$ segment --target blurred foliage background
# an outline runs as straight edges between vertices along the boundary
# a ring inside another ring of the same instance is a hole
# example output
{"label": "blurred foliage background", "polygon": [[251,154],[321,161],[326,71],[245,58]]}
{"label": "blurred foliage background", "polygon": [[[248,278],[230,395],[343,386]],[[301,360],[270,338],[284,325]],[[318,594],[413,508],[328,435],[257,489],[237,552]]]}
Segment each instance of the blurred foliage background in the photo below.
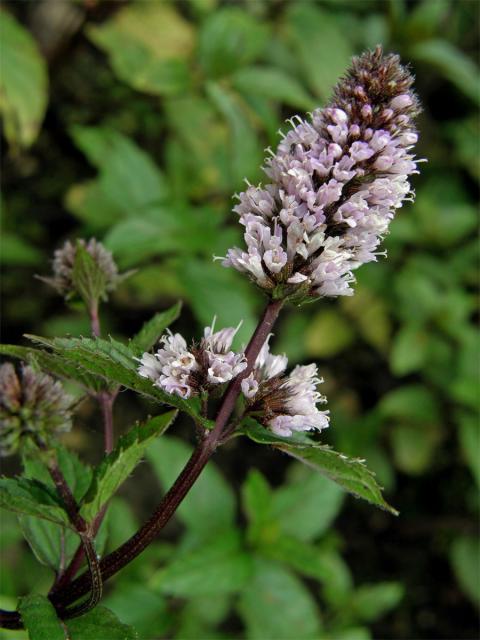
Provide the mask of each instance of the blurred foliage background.
{"label": "blurred foliage background", "polygon": [[[88,335],[88,322],[77,309],[67,309],[34,275],[48,273],[52,252],[67,238],[95,236],[107,245],[122,268],[137,268],[103,311],[104,331],[121,338],[133,334],[149,316],[180,298],[186,303],[177,328],[192,338],[217,313],[219,326],[244,322],[240,341],[247,340],[263,303],[256,290],[236,273],[210,261],[240,239],[240,230],[231,211],[233,193],[242,189],[244,179],[259,182],[265,146],[275,146],[285,118],[321,106],[352,55],[380,43],[412,65],[424,111],[420,120],[419,156],[429,160],[415,180],[417,202],[400,210],[386,241],[389,257],[359,270],[356,296],[285,311],[276,331],[274,351],[287,353],[292,364],[315,360],[324,376],[332,422],[325,439],[343,452],[366,458],[386,488],[387,499],[402,512],[398,519],[347,498],[332,484],[264,448],[243,442],[226,447],[206,472],[162,538],[116,578],[104,601],[123,621],[136,625],[141,638],[214,638],[363,640],[369,638],[474,638],[478,635],[479,575],[478,521],[480,466],[478,420],[478,346],[475,322],[477,269],[476,200],[480,174],[478,140],[478,7],[476,0],[292,0],[204,0],[124,2],[95,0],[3,2],[0,17],[1,67],[0,108],[3,118],[3,197],[1,262],[3,269],[3,342],[23,341],[22,333]],[[187,454],[190,426],[178,423],[175,436],[158,441],[110,511],[108,548],[121,543],[149,513]],[[17,595],[48,588],[49,570],[40,567],[22,542],[15,521],[2,517],[4,560],[0,605],[14,609]],[[101,435],[95,403],[84,402],[67,443],[88,460],[98,460]],[[117,429],[122,432],[153,408],[125,392],[116,408]],[[22,632],[3,632],[2,638],[22,638]],[[15,472],[15,460],[3,468]]]}

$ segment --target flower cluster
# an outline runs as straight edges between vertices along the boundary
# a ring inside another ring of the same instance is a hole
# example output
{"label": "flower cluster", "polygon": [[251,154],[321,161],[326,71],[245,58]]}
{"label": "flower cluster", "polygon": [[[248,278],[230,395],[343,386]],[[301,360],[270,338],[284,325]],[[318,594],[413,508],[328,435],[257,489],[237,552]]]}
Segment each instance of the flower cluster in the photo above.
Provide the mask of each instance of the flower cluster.
{"label": "flower cluster", "polygon": [[20,378],[11,363],[4,363],[0,368],[0,456],[6,456],[14,454],[26,439],[32,439],[37,443],[47,445],[50,439],[62,432],[68,431],[71,426],[71,410],[73,399],[65,393],[60,382],[43,373],[35,372],[30,366],[23,366]]}
{"label": "flower cluster", "polygon": [[229,250],[222,264],[248,274],[255,283],[275,296],[335,296],[352,294],[353,270],[365,263],[376,260],[379,245],[397,208],[414,196],[407,178],[418,171],[412,149],[417,140],[413,119],[419,113],[419,104],[411,88],[413,77],[401,66],[397,55],[383,55],[381,47],[354,59],[344,78],[338,83],[328,107],[314,111],[309,122],[297,117],[291,120],[292,127],[266,163],[264,170],[271,182],[263,187],[250,186],[239,197],[239,203],[233,208],[245,229],[246,252],[236,247]]}
{"label": "flower cluster", "polygon": [[169,393],[178,395],[183,398],[187,398],[211,387],[230,381],[246,368],[247,364],[245,356],[241,353],[236,353],[230,349],[234,338],[239,328],[227,328],[214,332],[215,319],[212,326],[204,328],[204,336],[199,345],[193,345],[188,349],[186,341],[179,333],[173,334],[169,332],[160,339],[162,347],[154,354],[144,353],[141,359],[138,371],[140,375],[153,381],[155,385]]}
{"label": "flower cluster", "polygon": [[296,366],[289,375],[284,375],[288,362],[286,355],[271,355],[267,341],[263,347],[256,361],[254,371],[242,381],[241,386],[243,394],[247,401],[247,412],[259,414],[264,425],[277,435],[286,437],[291,436],[293,431],[321,430],[328,427],[329,422],[328,411],[320,411],[317,407],[317,403],[326,403],[326,398],[317,391],[317,386],[324,381],[318,377],[316,365]]}
{"label": "flower cluster", "polygon": [[102,243],[98,242],[94,237],[87,242],[81,238],[74,244],[67,240],[63,246],[55,251],[52,266],[53,278],[39,278],[53,287],[59,294],[68,298],[75,293],[77,293],[77,288],[74,281],[74,267],[79,245],[85,249],[93,259],[105,282],[104,291],[104,297],[106,297],[106,293],[114,290],[120,281],[124,276],[120,275],[116,264],[110,251],[105,248]]}

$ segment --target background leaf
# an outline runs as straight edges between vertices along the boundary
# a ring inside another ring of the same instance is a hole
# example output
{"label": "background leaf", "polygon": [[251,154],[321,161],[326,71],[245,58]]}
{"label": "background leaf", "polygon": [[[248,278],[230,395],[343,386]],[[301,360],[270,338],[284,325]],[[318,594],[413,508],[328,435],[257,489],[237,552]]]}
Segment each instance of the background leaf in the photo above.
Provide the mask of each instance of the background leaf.
{"label": "background leaf", "polygon": [[53,606],[45,596],[35,595],[30,595],[20,599],[18,608],[23,622],[28,631],[30,640],[65,640],[65,632],[62,623],[57,617],[56,612]]}

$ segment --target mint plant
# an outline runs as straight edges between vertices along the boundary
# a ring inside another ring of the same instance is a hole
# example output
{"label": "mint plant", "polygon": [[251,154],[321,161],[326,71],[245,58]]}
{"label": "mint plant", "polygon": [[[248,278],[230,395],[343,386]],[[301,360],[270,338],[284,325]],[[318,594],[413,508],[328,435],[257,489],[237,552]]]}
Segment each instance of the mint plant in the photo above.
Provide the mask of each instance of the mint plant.
{"label": "mint plant", "polygon": [[[59,553],[47,559],[57,574],[47,598],[28,597],[21,600],[17,611],[2,611],[0,621],[3,628],[31,630],[39,619],[52,627],[50,638],[59,636],[60,622],[80,638],[83,625],[106,624],[120,637],[135,637],[135,632],[110,619],[111,614],[97,606],[102,596],[104,583],[131,562],[153,542],[177,510],[216,451],[232,438],[245,437],[261,445],[268,445],[315,469],[350,493],[394,514],[364,461],[343,455],[322,443],[321,431],[336,421],[323,406],[327,401],[318,389],[321,381],[315,364],[297,366],[287,374],[288,356],[270,354],[269,342],[277,319],[286,304],[301,306],[323,297],[353,296],[354,270],[382,254],[379,248],[397,209],[414,196],[408,179],[418,168],[412,149],[417,140],[414,120],[420,108],[412,88],[413,78],[395,55],[385,55],[379,47],[355,59],[325,108],[314,110],[308,122],[296,117],[276,150],[266,161],[265,172],[271,182],[242,192],[235,210],[244,229],[245,249],[231,248],[222,263],[245,274],[267,297],[266,307],[246,348],[236,352],[232,346],[238,327],[215,328],[215,319],[193,345],[169,329],[180,313],[180,304],[154,316],[127,344],[101,336],[99,306],[122,279],[110,253],[96,240],[69,242],[55,254],[52,278],[42,278],[68,300],[80,300],[90,320],[92,338],[47,338],[28,335],[34,346],[3,345],[1,353],[29,362],[19,377],[9,362],[0,369],[1,451],[6,454],[21,452],[25,475],[1,480],[1,506],[18,514],[29,545],[38,553],[38,535],[32,532],[31,519],[44,519],[59,538]],[[102,557],[100,536],[102,523],[112,497],[151,446],[173,423],[178,411],[189,415],[194,425],[198,445],[146,523],[116,549]],[[90,474],[56,439],[58,432],[70,425],[71,402],[51,376],[76,382],[99,403],[103,419],[105,457]],[[112,409],[120,389],[129,389],[171,409],[139,424],[116,442]],[[249,482],[247,502],[257,518],[262,510],[251,506],[257,490],[268,495],[269,489],[258,478]]]}

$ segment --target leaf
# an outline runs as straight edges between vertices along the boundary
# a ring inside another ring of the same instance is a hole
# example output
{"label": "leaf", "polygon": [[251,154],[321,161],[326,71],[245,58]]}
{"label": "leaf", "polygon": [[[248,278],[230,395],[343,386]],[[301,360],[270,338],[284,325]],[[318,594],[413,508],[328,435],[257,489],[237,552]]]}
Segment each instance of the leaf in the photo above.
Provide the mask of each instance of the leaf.
{"label": "leaf", "polygon": [[[109,223],[125,217],[135,217],[145,208],[163,202],[168,194],[165,178],[148,154],[143,151],[129,138],[111,129],[104,127],[95,127],[75,126],[70,130],[75,143],[101,173],[95,184],[101,193],[100,199],[102,206],[109,205]],[[96,228],[104,228],[103,220],[94,221],[98,216],[98,212],[88,220]],[[75,207],[82,209],[77,201]],[[91,204],[95,208],[95,199]]]}
{"label": "leaf", "polygon": [[249,521],[248,534],[249,540],[255,544],[258,539],[264,534],[264,530],[270,523],[272,519],[271,514],[271,509],[272,491],[267,481],[261,473],[255,469],[251,469],[248,474],[242,486],[242,502],[245,513]]}
{"label": "leaf", "polygon": [[477,67],[471,59],[459,49],[444,39],[432,39],[416,44],[409,48],[409,53],[416,61],[428,64],[435,68],[448,80],[473,101],[478,104],[480,101],[480,87],[479,72]]}
{"label": "leaf", "polygon": [[245,95],[253,94],[278,101],[287,105],[305,110],[309,110],[315,107],[315,102],[299,82],[285,71],[275,67],[265,66],[252,66],[237,70],[231,78],[232,86]]}
{"label": "leaf", "polygon": [[31,595],[20,598],[18,607],[23,623],[28,631],[29,640],[65,640],[66,636],[64,627],[61,621],[57,617],[55,609],[47,597],[39,595]]}
{"label": "leaf", "polygon": [[251,557],[241,549],[239,532],[233,530],[225,532],[213,539],[209,539],[192,550],[182,553],[176,557],[165,567],[154,573],[150,580],[150,586],[159,592],[177,597],[188,598],[197,596],[200,592],[203,596],[215,596],[240,591],[249,580],[252,568]]}
{"label": "leaf", "polygon": [[365,465],[363,460],[352,458],[335,451],[326,445],[321,445],[309,439],[308,435],[300,433],[288,438],[277,436],[251,419],[246,419],[242,425],[242,432],[251,439],[261,444],[270,444],[316,470],[331,480],[339,484],[342,488],[356,497],[362,498],[397,516],[397,511],[385,502],[381,494],[381,489],[375,480],[375,476]]}
{"label": "leaf", "polygon": [[359,620],[369,622],[374,621],[380,618],[391,610],[398,606],[404,595],[404,589],[403,585],[397,582],[382,582],[370,585],[362,585],[356,589],[351,600],[347,606],[352,608],[353,617],[355,621]]}
{"label": "leaf", "polygon": [[146,424],[133,427],[129,432],[120,438],[114,450],[107,456],[95,470],[91,484],[83,501],[80,512],[87,521],[91,522],[110,498],[131,473],[141,459],[147,446],[156,438],[164,433],[176,416],[176,411],[172,411],[151,419]]}
{"label": "leaf", "polygon": [[26,478],[16,477],[18,478],[0,478],[0,507],[21,514],[30,515],[45,519],[63,526],[68,526],[68,518],[59,501],[53,492],[44,484],[35,480],[30,480]]}
{"label": "leaf", "polygon": [[157,313],[148,321],[144,324],[142,328],[132,339],[128,346],[139,355],[140,355],[154,347],[165,330],[179,317],[182,306],[181,300],[169,309],[165,311]]}
{"label": "leaf", "polygon": [[262,153],[256,132],[248,121],[245,113],[236,96],[228,92],[219,83],[209,82],[206,86],[207,93],[213,103],[226,120],[230,131],[230,154],[231,180],[234,187],[240,185],[246,176],[253,180],[257,175],[251,175],[252,167],[257,172],[262,159]]}
{"label": "leaf", "polygon": [[217,264],[208,263],[194,258],[189,258],[181,262],[178,266],[178,271],[181,283],[184,287],[195,314],[200,323],[204,325],[210,325],[214,316],[217,316],[217,327],[236,326],[240,320],[244,321],[237,335],[235,344],[239,345],[249,340],[256,326],[255,298],[248,283],[242,276],[230,269],[226,269]]}
{"label": "leaf", "polygon": [[441,437],[441,433],[437,425],[427,424],[400,424],[393,427],[389,433],[391,439],[395,462],[397,468],[406,473],[413,475],[418,475],[423,473],[429,469],[435,457]]}
{"label": "leaf", "polygon": [[480,450],[480,428],[477,417],[473,414],[464,412],[458,415],[457,420],[459,431],[458,435],[464,457],[477,484],[480,488],[480,458],[478,454]]}
{"label": "leaf", "polygon": [[203,423],[209,429],[211,422],[199,416],[197,399],[185,400],[175,395],[169,394],[154,386],[152,382],[138,375],[134,353],[126,346],[114,340],[78,338],[61,338],[49,339],[36,336],[27,336],[34,341],[52,349],[63,357],[69,362],[78,364],[91,374],[97,375],[111,383],[115,383],[137,392],[155,401],[177,407]]}
{"label": "leaf", "polygon": [[22,27],[5,8],[0,15],[0,40],[2,44],[2,71],[0,83],[0,110],[4,123],[4,134],[10,144],[25,147],[30,146],[37,137],[46,109],[48,97],[48,80],[46,64],[39,52],[35,41],[27,30]]}
{"label": "leaf", "polygon": [[398,376],[403,376],[422,368],[428,357],[430,344],[429,335],[425,330],[413,324],[405,324],[399,331],[394,338],[390,354],[390,366],[393,373]]}
{"label": "leaf", "polygon": [[450,552],[450,560],[454,570],[457,579],[463,591],[471,600],[476,606],[480,606],[480,585],[479,580],[480,552],[480,544],[477,538],[465,536],[458,536],[453,543]]}
{"label": "leaf", "polygon": [[393,419],[411,422],[415,424],[432,423],[436,423],[440,421],[439,410],[435,397],[430,390],[419,384],[413,384],[411,385],[404,385],[397,388],[384,395],[377,406],[379,412],[384,419]]}
{"label": "leaf", "polygon": [[7,231],[3,228],[2,233],[2,243],[0,257],[0,264],[11,266],[36,266],[43,261],[42,252],[32,245],[26,240],[18,235]]}
{"label": "leaf", "polygon": [[105,297],[106,292],[107,278],[105,272],[100,267],[88,251],[78,242],[77,244],[72,272],[72,282],[76,290],[84,302],[88,309],[97,304],[99,300]]}
{"label": "leaf", "polygon": [[102,606],[98,606],[81,617],[75,618],[67,622],[69,640],[139,640],[136,631],[131,627],[122,623],[110,610]]}
{"label": "leaf", "polygon": [[[49,521],[41,520],[35,517],[22,515],[18,518],[23,534],[39,562],[55,570],[59,569],[62,553],[67,564],[72,557],[79,545],[79,539],[77,534],[69,529]],[[75,454],[62,446],[56,446],[58,464],[77,502],[81,501],[90,483],[92,474],[91,468],[81,462]],[[54,485],[46,466],[36,457],[23,458],[24,473],[27,478],[42,482],[54,491]],[[97,538],[96,551],[100,554],[102,550]]]}
{"label": "leaf", "polygon": [[110,64],[118,77],[136,90],[155,95],[173,95],[187,89],[191,82],[188,61],[194,46],[194,34],[191,24],[185,20],[175,8],[164,3],[134,3],[129,6],[122,8],[109,20],[100,25],[90,26],[87,30],[88,37],[109,56]]}
{"label": "leaf", "polygon": [[310,87],[315,94],[323,99],[329,97],[332,89],[349,64],[352,53],[351,45],[334,16],[308,3],[293,3],[285,14],[285,25],[288,36],[300,59],[305,75]]}
{"label": "leaf", "polygon": [[63,358],[53,353],[31,347],[25,347],[14,345],[0,345],[0,354],[18,358],[35,366],[37,366],[42,370],[62,379],[76,381],[86,389],[97,391],[101,390],[105,388],[105,384],[96,377],[91,375],[80,366],[69,362]]}
{"label": "leaf", "polygon": [[[212,531],[230,530],[234,522],[235,508],[235,499],[231,489],[214,464],[210,462],[179,507],[176,513],[181,521],[190,529],[197,532],[202,536],[209,537]],[[146,455],[165,491],[171,486],[186,462],[191,452],[191,448],[183,442],[174,437],[164,437],[153,442],[146,451]]]}
{"label": "leaf", "polygon": [[341,488],[324,477],[318,474],[313,474],[300,465],[289,468],[291,478],[294,470],[293,480],[281,487],[274,493],[271,506],[272,515],[284,534],[291,535],[302,541],[309,541],[317,538],[328,530],[341,508],[343,502],[344,494]]}
{"label": "leaf", "polygon": [[223,76],[247,64],[256,58],[266,46],[268,33],[266,27],[242,9],[235,7],[223,7],[211,13],[206,19],[202,26],[199,36],[198,56],[200,64],[208,76],[214,78]]}
{"label": "leaf", "polygon": [[263,640],[270,638],[277,640],[315,640],[320,637],[321,627],[315,602],[307,589],[300,580],[285,569],[275,563],[260,558],[255,561],[255,573],[241,594],[238,606],[238,610],[247,628],[246,638],[250,640]]}
{"label": "leaf", "polygon": [[355,337],[351,324],[342,314],[332,309],[316,313],[311,319],[306,332],[304,335],[305,349],[308,355],[314,357],[330,357],[340,352],[353,343]]}
{"label": "leaf", "polygon": [[269,544],[264,544],[260,549],[262,555],[274,560],[284,563],[296,571],[307,577],[315,579],[322,583],[325,597],[334,607],[342,606],[352,591],[353,581],[348,567],[339,554],[332,549],[328,548],[323,549],[312,544],[281,533],[277,539]]}

